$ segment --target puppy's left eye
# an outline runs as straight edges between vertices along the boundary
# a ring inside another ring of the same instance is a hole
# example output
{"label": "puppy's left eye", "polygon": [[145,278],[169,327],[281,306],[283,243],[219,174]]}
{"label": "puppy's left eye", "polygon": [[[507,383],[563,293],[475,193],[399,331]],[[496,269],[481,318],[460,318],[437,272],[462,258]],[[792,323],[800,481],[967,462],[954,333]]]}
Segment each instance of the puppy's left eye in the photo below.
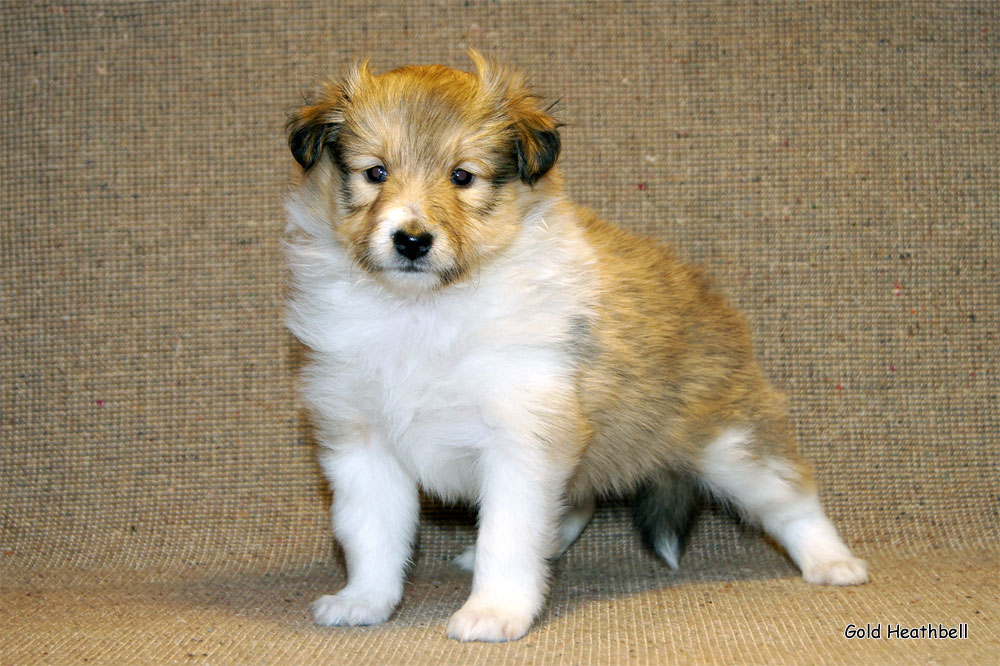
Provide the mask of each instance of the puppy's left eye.
{"label": "puppy's left eye", "polygon": [[463,169],[457,168],[451,173],[451,182],[460,187],[467,187],[473,182],[474,178],[473,174]]}

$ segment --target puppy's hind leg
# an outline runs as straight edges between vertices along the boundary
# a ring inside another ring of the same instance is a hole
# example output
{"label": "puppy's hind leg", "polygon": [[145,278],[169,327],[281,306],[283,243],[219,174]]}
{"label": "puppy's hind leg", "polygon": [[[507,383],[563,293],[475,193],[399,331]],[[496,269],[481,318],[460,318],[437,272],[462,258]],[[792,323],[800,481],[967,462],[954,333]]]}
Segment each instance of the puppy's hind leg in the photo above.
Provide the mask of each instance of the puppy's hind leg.
{"label": "puppy's hind leg", "polygon": [[[556,551],[552,558],[554,560],[560,558],[579,537],[592,519],[595,509],[595,501],[591,498],[570,508],[563,516],[558,532]],[[476,548],[474,545],[468,547],[458,556],[453,559],[453,564],[466,571],[473,572],[475,564]]]}
{"label": "puppy's hind leg", "polygon": [[818,584],[851,585],[866,583],[868,579],[867,563],[853,556],[822,509],[813,483],[804,462],[788,454],[772,453],[754,448],[749,431],[729,430],[720,435],[703,450],[699,471],[710,487],[752,519],[757,520],[787,551],[792,560],[800,567],[805,581]]}
{"label": "puppy's hind leg", "polygon": [[595,509],[595,502],[592,497],[572,507],[563,515],[558,532],[558,540],[555,554],[551,559],[558,559],[576,542],[593,517]]}

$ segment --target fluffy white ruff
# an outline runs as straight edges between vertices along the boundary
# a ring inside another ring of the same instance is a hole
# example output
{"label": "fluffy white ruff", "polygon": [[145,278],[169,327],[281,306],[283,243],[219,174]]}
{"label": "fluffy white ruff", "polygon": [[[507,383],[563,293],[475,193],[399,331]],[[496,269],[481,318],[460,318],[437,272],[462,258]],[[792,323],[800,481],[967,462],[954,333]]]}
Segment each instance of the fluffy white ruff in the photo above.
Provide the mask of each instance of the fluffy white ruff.
{"label": "fluffy white ruff", "polygon": [[[418,485],[448,500],[477,501],[481,511],[472,596],[447,626],[449,635],[460,640],[512,640],[526,633],[544,600],[548,557],[554,553],[561,494],[569,470],[550,457],[549,443],[569,436],[558,430],[574,391],[574,325],[592,315],[593,254],[570,217],[560,213],[558,203],[527,215],[518,239],[503,255],[481,267],[469,281],[434,290],[381,281],[355,265],[305,196],[290,199],[288,256],[296,291],[289,308],[288,326],[313,352],[305,377],[305,397],[315,413],[322,444],[328,451],[321,462],[334,490],[333,524],[347,558],[349,584],[338,595],[322,597],[313,608],[320,624],[362,624],[384,621],[401,598],[403,574],[415,531]],[[585,522],[572,526],[578,535]]]}

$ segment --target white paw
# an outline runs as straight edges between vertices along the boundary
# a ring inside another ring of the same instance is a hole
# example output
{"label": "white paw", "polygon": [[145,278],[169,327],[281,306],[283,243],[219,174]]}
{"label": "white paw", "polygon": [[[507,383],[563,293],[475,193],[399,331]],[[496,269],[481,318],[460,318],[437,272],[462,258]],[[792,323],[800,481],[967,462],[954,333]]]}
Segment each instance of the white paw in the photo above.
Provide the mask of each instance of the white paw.
{"label": "white paw", "polygon": [[469,546],[458,556],[453,559],[452,563],[459,568],[470,573],[474,571],[475,557],[476,550],[475,546]]}
{"label": "white paw", "polygon": [[843,586],[865,584],[868,580],[868,566],[865,561],[854,557],[824,562],[810,566],[803,571],[803,578],[808,582],[816,584],[839,585]]}
{"label": "white paw", "polygon": [[316,600],[312,606],[313,616],[315,623],[321,626],[351,626],[368,625],[381,623],[388,619],[396,605],[384,603],[379,604],[373,603],[364,598],[341,592],[336,595],[325,595]]}
{"label": "white paw", "polygon": [[467,603],[464,607],[452,615],[447,626],[447,633],[450,638],[462,641],[475,641],[498,642],[516,640],[524,636],[528,631],[532,623],[532,616],[506,611],[499,608]]}

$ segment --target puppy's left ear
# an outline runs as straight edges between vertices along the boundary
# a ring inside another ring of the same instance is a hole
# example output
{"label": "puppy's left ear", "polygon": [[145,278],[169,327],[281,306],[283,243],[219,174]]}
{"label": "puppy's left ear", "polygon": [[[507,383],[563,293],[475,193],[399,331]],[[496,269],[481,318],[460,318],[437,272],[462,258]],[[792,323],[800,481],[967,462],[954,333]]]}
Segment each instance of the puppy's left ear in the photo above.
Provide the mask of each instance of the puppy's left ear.
{"label": "puppy's left ear", "polygon": [[528,184],[533,185],[550,170],[557,160],[560,151],[561,143],[557,122],[551,117],[535,108],[528,108],[512,112],[516,137],[515,142],[517,154],[519,175]]}
{"label": "puppy's left ear", "polygon": [[558,128],[560,124],[540,106],[541,99],[531,91],[520,73],[504,67],[470,48],[469,53],[476,66],[479,79],[486,93],[494,99],[510,123],[509,130],[513,136],[513,148],[519,175],[524,182],[533,185],[550,170],[558,158],[561,144]]}

